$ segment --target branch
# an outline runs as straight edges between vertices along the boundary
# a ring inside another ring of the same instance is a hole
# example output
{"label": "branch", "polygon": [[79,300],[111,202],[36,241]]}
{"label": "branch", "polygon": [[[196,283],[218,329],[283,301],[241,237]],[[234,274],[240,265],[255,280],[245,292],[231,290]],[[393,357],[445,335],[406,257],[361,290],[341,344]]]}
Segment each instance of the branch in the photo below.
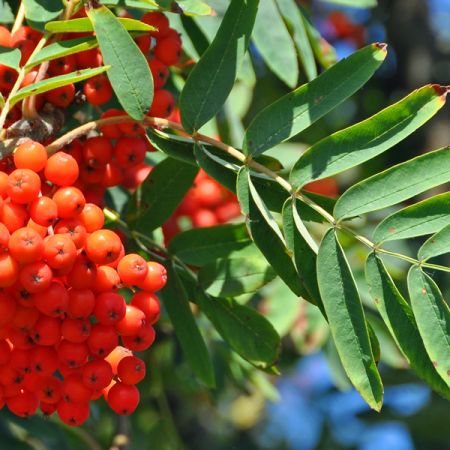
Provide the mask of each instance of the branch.
{"label": "branch", "polygon": [[55,141],[51,144],[47,146],[47,151],[52,154],[76,138],[86,134],[93,130],[105,125],[115,124],[127,122],[133,122],[141,124],[143,126],[150,126],[160,128],[168,128],[180,131],[186,135],[193,141],[197,141],[207,143],[225,152],[249,167],[260,173],[264,174],[276,181],[279,185],[289,193],[316,211],[328,222],[334,227],[350,234],[357,240],[362,243],[373,251],[395,257],[419,266],[441,271],[450,272],[450,268],[444,266],[423,262],[411,257],[380,248],[376,244],[365,237],[358,234],[350,228],[343,224],[337,222],[333,216],[312,200],[302,194],[299,190],[295,190],[289,182],[271,170],[248,157],[236,148],[217,140],[199,133],[189,135],[184,129],[181,124],[165,119],[153,117],[147,117],[142,121],[136,121],[125,115],[101,119],[89,122],[67,133]]}

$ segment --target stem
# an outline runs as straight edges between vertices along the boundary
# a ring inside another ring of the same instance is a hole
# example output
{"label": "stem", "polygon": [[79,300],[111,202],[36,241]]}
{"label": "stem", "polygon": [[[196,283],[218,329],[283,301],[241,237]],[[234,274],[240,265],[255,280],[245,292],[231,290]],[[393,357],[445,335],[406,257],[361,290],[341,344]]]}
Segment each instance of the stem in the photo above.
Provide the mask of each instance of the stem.
{"label": "stem", "polygon": [[[36,108],[36,100],[38,96],[34,95],[30,97],[23,100],[22,107],[22,114],[23,118],[33,119],[39,117],[39,114]],[[47,73],[49,65],[49,61],[45,61],[40,64],[34,83],[36,83],[44,79]],[[61,19],[65,20],[69,19],[72,14],[73,10],[75,6],[76,0],[68,0],[67,5],[65,9],[60,16]],[[46,32],[34,50],[32,56],[43,47],[47,41],[49,41],[51,34],[50,32]],[[57,36],[54,40],[58,40],[60,36]]]}
{"label": "stem", "polygon": [[25,6],[23,0],[20,4],[13,26],[11,30],[11,34],[13,34],[22,26],[25,16]]}
{"label": "stem", "polygon": [[[20,88],[22,82],[27,72],[25,69],[26,63],[20,69],[18,73],[18,77],[6,100],[3,108],[0,115],[0,130],[2,130],[6,119],[6,117],[10,110],[10,102],[11,98],[15,95]],[[38,52],[44,46],[48,39],[51,33],[46,32],[37,45],[30,56],[28,60]],[[23,106],[27,103],[23,102]],[[24,4],[22,2],[21,6]]]}
{"label": "stem", "polygon": [[[350,234],[357,240],[376,252],[392,256],[406,261],[413,264],[432,269],[441,271],[450,272],[450,268],[444,266],[423,262],[411,257],[379,248],[376,244],[365,237],[358,234],[348,227],[340,223],[338,224],[333,216],[312,200],[293,188],[289,182],[271,170],[248,157],[234,147],[212,138],[198,133],[196,133],[189,138],[194,141],[198,141],[207,143],[225,152],[249,167],[256,171],[266,175],[275,181],[291,195],[295,195],[295,197],[306,204],[320,214],[328,222],[334,227]],[[152,126],[160,128],[169,128],[186,133],[181,124],[166,119],[151,117],[147,117],[141,122],[135,121],[127,116],[117,116],[108,118],[101,119],[87,123],[67,133],[47,146],[47,152],[53,153],[74,139],[104,125],[120,123],[130,121],[139,123],[144,126]],[[126,223],[122,221],[113,213],[108,213],[110,219],[115,221],[123,226],[127,227]],[[136,232],[132,232],[139,238],[149,240],[146,236]]]}
{"label": "stem", "polygon": [[18,77],[6,100],[0,115],[0,129],[3,129],[6,118],[10,110],[10,100],[16,93],[18,91],[23,80],[25,75],[25,71],[23,67],[19,70],[18,75]]}

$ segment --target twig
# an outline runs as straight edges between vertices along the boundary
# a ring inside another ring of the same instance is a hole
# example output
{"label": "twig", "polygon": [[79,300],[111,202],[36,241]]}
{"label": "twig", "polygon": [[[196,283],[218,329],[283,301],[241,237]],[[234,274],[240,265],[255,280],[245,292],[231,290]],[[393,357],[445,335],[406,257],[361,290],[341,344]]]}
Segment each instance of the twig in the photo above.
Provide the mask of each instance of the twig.
{"label": "twig", "polygon": [[[355,232],[350,228],[341,223],[337,224],[334,217],[319,205],[309,198],[303,195],[299,190],[295,190],[289,182],[271,170],[248,157],[234,147],[212,138],[198,133],[188,137],[193,141],[198,141],[207,143],[225,152],[249,167],[256,171],[266,175],[275,181],[289,193],[316,211],[331,225],[348,233],[375,252],[395,257],[417,265],[431,269],[450,272],[450,268],[444,266],[423,262],[411,257],[380,248],[373,242]],[[74,139],[91,131],[99,127],[106,125],[127,122],[137,122],[144,126],[152,126],[160,128],[169,128],[186,133],[181,124],[166,119],[151,117],[147,117],[142,121],[135,121],[127,116],[117,116],[108,118],[101,119],[87,123],[69,132],[56,140],[47,147],[48,153],[53,153]]]}

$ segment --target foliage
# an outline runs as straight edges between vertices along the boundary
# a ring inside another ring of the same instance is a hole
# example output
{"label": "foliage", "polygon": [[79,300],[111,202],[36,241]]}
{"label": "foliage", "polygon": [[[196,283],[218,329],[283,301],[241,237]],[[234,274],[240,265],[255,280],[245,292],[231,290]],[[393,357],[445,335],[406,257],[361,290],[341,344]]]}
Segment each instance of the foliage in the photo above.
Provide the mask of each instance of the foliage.
{"label": "foliage", "polygon": [[[385,44],[373,43],[325,69],[327,55],[304,10],[285,0],[232,0],[228,2],[177,1],[186,47],[197,62],[190,71],[176,72],[173,90],[180,93],[181,124],[163,119],[145,118],[153,100],[153,81],[147,64],[130,33],[143,32],[133,19],[117,19],[113,1],[89,8],[88,19],[56,20],[60,12],[52,2],[25,1],[25,16],[32,24],[40,12],[48,34],[94,30],[97,36],[51,44],[34,53],[26,65],[20,68],[15,50],[0,52],[0,62],[17,71],[20,80],[37,64],[99,46],[106,66],[46,79],[11,93],[2,112],[2,121],[17,101],[106,71],[119,102],[131,118],[148,126],[148,139],[162,155],[151,173],[134,194],[126,196],[126,205],[119,208],[115,198],[106,213],[111,225],[127,233],[131,246],[144,256],[161,261],[168,270],[168,283],[161,295],[168,320],[164,320],[163,333],[177,337],[177,347],[165,336],[163,344],[175,355],[178,348],[198,382],[212,389],[223,384],[221,364],[257,380],[260,370],[276,375],[284,332],[279,333],[259,302],[262,289],[276,278],[302,302],[309,302],[318,318],[310,334],[330,333],[346,376],[371,408],[380,411],[383,401],[383,383],[377,367],[379,340],[394,340],[394,349],[406,359],[411,369],[442,397],[450,399],[450,310],[437,283],[439,273],[449,274],[450,268],[436,259],[450,251],[450,225],[449,192],[440,192],[418,202],[417,195],[450,182],[450,147],[432,150],[371,175],[351,185],[336,201],[304,191],[306,184],[354,169],[394,147],[433,117],[444,105],[448,87],[427,85],[362,121],[318,140],[294,161],[283,160],[283,145],[340,106],[367,83],[382,64],[388,51]],[[199,168],[237,195],[246,222],[182,231],[165,247],[159,229],[171,216],[192,184]],[[252,87],[254,72],[248,57],[263,59],[275,76],[293,90],[260,110],[244,128],[240,119],[234,136],[227,109],[239,86]],[[390,241],[407,241],[420,236],[429,237],[413,255],[391,250]],[[173,2],[127,1],[123,4],[137,10],[171,9]],[[224,142],[211,136],[212,123],[224,117],[229,131],[223,134]],[[364,261],[355,261],[350,252],[356,243],[363,245]],[[368,215],[378,221],[371,238],[363,224]],[[367,303],[367,290],[360,287],[363,269],[375,308]],[[411,267],[399,274],[392,257]],[[65,145],[64,135],[50,147],[55,150]],[[373,328],[371,322],[381,319],[385,325]],[[209,18],[212,8],[217,8],[217,18]],[[360,2],[361,6],[373,6],[375,2]]]}

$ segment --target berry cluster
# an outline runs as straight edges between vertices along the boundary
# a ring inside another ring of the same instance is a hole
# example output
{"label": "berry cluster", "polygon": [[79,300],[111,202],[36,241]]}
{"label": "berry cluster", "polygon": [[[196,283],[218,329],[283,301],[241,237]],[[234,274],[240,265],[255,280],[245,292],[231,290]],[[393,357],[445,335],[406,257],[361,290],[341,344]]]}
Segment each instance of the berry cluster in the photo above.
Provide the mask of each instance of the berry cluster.
{"label": "berry cluster", "polygon": [[192,186],[187,193],[182,202],[169,220],[163,226],[163,230],[166,242],[169,242],[171,238],[181,231],[179,222],[184,219],[188,219],[192,227],[196,228],[213,226],[227,222],[239,216],[241,212],[239,203],[235,195],[206,174],[201,168]]}
{"label": "berry cluster", "polygon": [[[121,240],[112,230],[103,229],[104,219],[102,210],[94,204],[87,203],[83,192],[73,185],[79,174],[78,162],[70,155],[61,151],[48,158],[45,146],[28,140],[14,151],[14,166],[8,172],[0,172],[0,406],[6,405],[16,415],[27,418],[39,408],[47,415],[57,411],[61,420],[71,425],[80,425],[89,417],[89,402],[104,395],[110,407],[119,414],[131,414],[139,403],[139,392],[135,386],[145,376],[145,364],[131,352],[145,350],[154,342],[155,332],[152,326],[159,317],[159,302],[154,293],[166,284],[165,268],[156,262],[147,262],[137,254],[126,254]],[[129,305],[117,291],[123,287],[132,288],[134,292]]]}
{"label": "berry cluster", "polygon": [[[155,90],[153,103],[148,115],[158,117],[168,117],[173,110],[175,103],[174,96],[167,90],[162,89],[166,83],[169,76],[168,67],[178,64],[181,53],[181,38],[175,30],[170,28],[168,20],[164,14],[156,12],[152,12],[144,15],[141,20],[145,23],[154,26],[156,30],[136,38],[137,44],[146,57],[154,79]],[[69,55],[50,61],[45,77],[53,77],[70,73],[80,69],[98,67],[103,64],[102,56],[98,47],[71,55]],[[21,66],[26,63],[42,37],[42,33],[28,26],[22,26],[12,34],[6,27],[0,25],[0,46],[21,49]],[[100,74],[84,82],[82,91],[87,101],[93,105],[102,105],[110,101],[113,96],[113,91],[110,83],[106,75]],[[58,108],[66,109],[76,99],[77,87],[73,84],[68,84],[36,96],[36,109],[40,111],[45,103],[49,103]],[[0,92],[6,98],[16,82],[18,75],[15,70],[5,65],[0,64]],[[9,113],[4,126],[7,128],[22,117],[22,106],[20,101]],[[28,86],[35,82],[38,74],[38,67],[27,73],[22,82],[21,87]],[[61,41],[78,37],[92,36],[92,33],[72,33],[61,36]],[[73,18],[79,18],[87,15],[83,7]],[[122,110],[114,114],[124,114]]]}
{"label": "berry cluster", "polygon": [[[135,189],[146,177],[152,168],[144,162],[147,151],[154,151],[153,147],[143,137],[138,134],[142,128],[134,123],[124,123],[119,125],[110,125],[102,127],[102,135],[92,136],[83,140],[77,139],[64,146],[62,150],[51,157],[60,160],[66,155],[70,155],[77,163],[79,167],[79,176],[75,184],[79,189],[83,191],[87,200],[92,203],[102,206],[106,189],[114,186],[121,185],[128,189]],[[109,110],[103,115],[107,115],[116,110]]]}

